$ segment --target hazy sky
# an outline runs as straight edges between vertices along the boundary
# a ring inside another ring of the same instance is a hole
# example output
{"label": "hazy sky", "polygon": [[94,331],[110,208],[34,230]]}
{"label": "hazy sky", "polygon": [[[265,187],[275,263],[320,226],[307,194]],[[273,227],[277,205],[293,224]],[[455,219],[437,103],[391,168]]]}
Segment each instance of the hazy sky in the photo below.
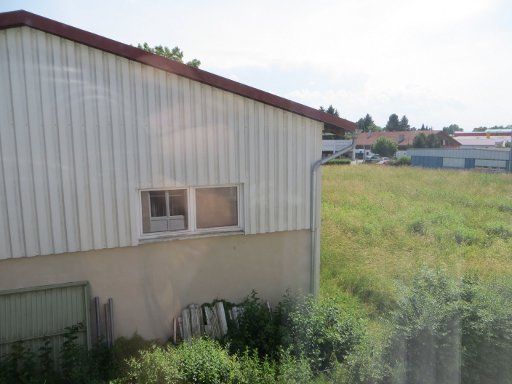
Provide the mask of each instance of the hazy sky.
{"label": "hazy sky", "polygon": [[332,104],[340,110],[342,116],[354,121],[369,112],[379,125],[384,125],[390,113],[407,114],[412,125],[419,126],[423,123],[439,128],[454,122],[468,130],[476,126],[512,124],[512,0],[401,0],[221,1],[144,1],[98,0],[76,1],[67,0],[25,1],[0,0],[0,11],[24,9],[130,44],[146,41],[152,44],[177,45],[184,50],[186,59],[197,58],[203,62],[201,68],[315,107]]}

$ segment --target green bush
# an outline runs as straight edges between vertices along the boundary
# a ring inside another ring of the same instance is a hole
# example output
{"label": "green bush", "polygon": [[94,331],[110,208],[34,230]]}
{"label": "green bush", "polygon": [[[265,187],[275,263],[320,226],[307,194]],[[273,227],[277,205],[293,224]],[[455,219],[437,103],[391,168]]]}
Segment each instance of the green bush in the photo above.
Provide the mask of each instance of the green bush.
{"label": "green bush", "polygon": [[170,345],[166,347],[154,346],[148,350],[143,350],[138,357],[130,359],[128,363],[129,367],[128,372],[123,382],[127,383],[148,384],[198,383],[205,384],[213,384],[232,383],[240,375],[238,362],[218,342],[207,339],[196,339],[188,343],[184,343],[175,347]]}
{"label": "green bush", "polygon": [[335,371],[336,383],[390,383],[401,382],[413,384],[420,383],[450,383],[459,382],[470,384],[510,383],[512,376],[512,278],[485,283],[474,277],[465,277],[459,280],[448,276],[444,271],[425,268],[418,273],[409,287],[402,286],[400,297],[390,319],[391,335],[383,342],[365,338]]}
{"label": "green bush", "polygon": [[254,291],[238,306],[243,309],[236,324],[229,322],[228,333],[225,339],[232,353],[237,353],[241,354],[248,350],[253,351],[257,351],[260,357],[278,358],[279,349],[282,345],[284,334],[286,330],[283,325],[283,317],[287,309],[281,304],[274,309],[269,309],[266,303],[260,300]]}
{"label": "green bush", "polygon": [[124,375],[129,369],[128,360],[137,356],[143,351],[152,348],[155,342],[145,340],[139,335],[136,333],[129,338],[121,337],[115,340],[111,353],[112,359],[112,370],[113,374],[120,376]]}
{"label": "green bush", "polygon": [[361,339],[362,329],[360,322],[349,315],[344,314],[333,300],[327,299],[320,301],[308,297],[301,300],[292,301],[291,305],[287,306],[292,308],[287,317],[289,337],[285,346],[291,349],[295,356],[299,358],[306,358],[315,372],[332,368],[337,362],[341,362],[353,349]]}
{"label": "green bush", "polygon": [[306,358],[300,357],[294,357],[291,352],[291,350],[286,350],[281,352],[280,357],[280,362],[278,368],[279,372],[277,378],[276,383],[283,384],[308,384],[312,382],[314,377],[313,372],[310,366],[310,362]]}
{"label": "green bush", "polygon": [[411,157],[406,156],[402,156],[397,159],[392,161],[391,160],[389,164],[395,166],[410,166],[411,164]]}
{"label": "green bush", "polygon": [[386,137],[379,137],[375,142],[372,147],[372,152],[384,157],[390,157],[394,156],[398,148],[398,145],[393,141]]}
{"label": "green bush", "polygon": [[12,345],[8,354],[0,357],[0,384],[22,383],[27,384],[80,384],[103,383],[112,378],[112,358],[111,351],[102,343],[97,344],[90,350],[77,342],[79,333],[83,330],[84,325],[80,323],[65,329],[63,347],[59,352],[59,361],[53,361],[53,351],[49,338],[43,339],[43,345],[36,351],[32,351],[22,342],[17,342]]}
{"label": "green bush", "polygon": [[242,384],[275,384],[277,373],[277,365],[275,361],[267,358],[260,359],[258,355],[257,351],[250,352],[247,350],[240,355],[238,360],[240,365],[237,383]]}
{"label": "green bush", "polygon": [[286,296],[275,309],[271,310],[254,293],[241,304],[243,310],[238,321],[238,326],[232,325],[224,342],[230,347],[232,353],[242,353],[247,349],[257,351],[261,358],[268,357],[279,361],[283,350],[289,351],[296,359],[307,359],[311,367],[315,371],[330,369],[335,362],[342,361],[358,341],[363,330],[358,320],[342,313],[333,301],[328,300],[318,301],[310,297],[298,299]]}
{"label": "green bush", "polygon": [[314,378],[307,359],[296,358],[288,351],[279,351],[279,363],[266,358],[261,359],[256,352],[246,351],[239,355],[231,355],[218,342],[208,339],[194,339],[188,343],[184,343],[178,346],[171,346],[163,347],[155,345],[149,349],[141,351],[138,357],[132,358],[128,361],[129,368],[125,376],[119,379],[116,383],[131,384],[183,384],[188,383],[219,384],[310,384]]}
{"label": "green bush", "polygon": [[464,281],[462,294],[463,310],[461,320],[462,375],[462,383],[480,383],[484,384],[497,383],[510,383],[512,379],[512,282],[510,278],[499,281],[483,282],[474,277],[466,277]]}
{"label": "green bush", "polygon": [[325,164],[330,165],[350,165],[351,163],[351,159],[347,158],[337,158],[332,160]]}

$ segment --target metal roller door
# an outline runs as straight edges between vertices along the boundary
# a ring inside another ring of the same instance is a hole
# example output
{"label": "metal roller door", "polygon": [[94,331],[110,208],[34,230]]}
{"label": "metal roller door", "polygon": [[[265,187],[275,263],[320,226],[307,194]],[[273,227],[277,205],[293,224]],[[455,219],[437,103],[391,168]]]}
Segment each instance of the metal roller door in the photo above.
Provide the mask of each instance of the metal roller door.
{"label": "metal roller door", "polygon": [[78,282],[63,284],[28,288],[6,291],[0,291],[0,356],[8,353],[13,343],[22,341],[25,348],[29,348],[36,353],[43,344],[46,337],[50,340],[53,350],[55,361],[62,346],[64,339],[65,328],[79,324],[83,325],[78,334],[77,342],[89,346],[90,342],[89,315],[89,287],[87,282]]}

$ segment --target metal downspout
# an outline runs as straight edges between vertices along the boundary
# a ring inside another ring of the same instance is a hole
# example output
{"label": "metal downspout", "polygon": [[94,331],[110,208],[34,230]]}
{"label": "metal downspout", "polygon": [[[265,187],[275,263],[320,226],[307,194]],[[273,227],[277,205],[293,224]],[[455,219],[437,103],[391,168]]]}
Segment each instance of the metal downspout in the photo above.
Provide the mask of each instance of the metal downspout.
{"label": "metal downspout", "polygon": [[318,172],[321,166],[322,165],[344,154],[352,149],[355,149],[355,139],[352,144],[343,148],[339,151],[328,157],[319,160],[313,164],[311,172],[310,214],[311,242],[311,260],[310,283],[310,292],[313,296],[317,297],[319,292],[320,270],[320,224],[321,183],[319,183]]}

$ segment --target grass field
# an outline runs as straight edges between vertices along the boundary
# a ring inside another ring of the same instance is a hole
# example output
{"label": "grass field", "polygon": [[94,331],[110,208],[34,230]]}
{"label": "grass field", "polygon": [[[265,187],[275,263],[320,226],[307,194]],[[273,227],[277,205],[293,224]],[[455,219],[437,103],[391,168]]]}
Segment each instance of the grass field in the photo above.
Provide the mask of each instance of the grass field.
{"label": "grass field", "polygon": [[445,170],[430,170],[406,167],[383,167],[367,165],[351,166],[333,166],[323,167],[321,292],[323,296],[337,296],[371,314],[383,313],[393,306],[398,283],[407,284],[415,273],[423,266],[441,267],[457,277],[466,273],[474,273],[484,278],[489,278],[502,274],[512,274],[512,176]]}

